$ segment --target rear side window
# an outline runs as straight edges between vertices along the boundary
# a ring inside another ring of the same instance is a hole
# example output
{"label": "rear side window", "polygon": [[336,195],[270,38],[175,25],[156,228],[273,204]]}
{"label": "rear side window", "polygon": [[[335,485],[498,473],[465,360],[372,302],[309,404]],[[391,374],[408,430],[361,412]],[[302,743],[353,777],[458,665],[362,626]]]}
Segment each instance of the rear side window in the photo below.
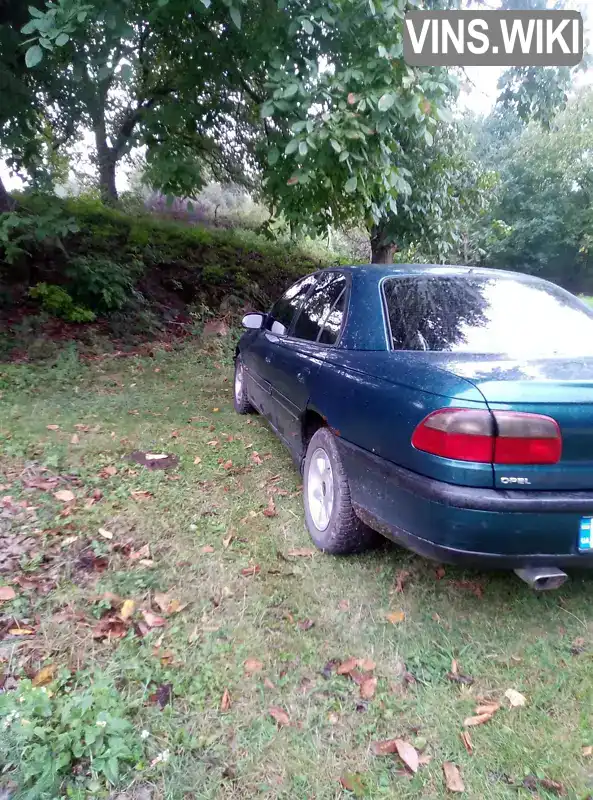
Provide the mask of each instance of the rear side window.
{"label": "rear side window", "polygon": [[285,294],[274,305],[268,315],[265,327],[272,332],[279,335],[286,335],[304,299],[311,288],[317,281],[317,276],[313,275],[309,275],[299,281],[289,288]]}
{"label": "rear side window", "polygon": [[508,354],[515,357],[572,356],[593,355],[593,312],[575,297],[561,288],[536,279],[523,279],[512,276],[468,275],[462,276],[425,275],[387,279],[383,285],[385,303],[390,327],[393,348],[397,350],[413,350]]}
{"label": "rear side window", "polygon": [[323,330],[319,339],[320,343],[331,345],[335,344],[339,337],[342,326],[346,304],[347,292],[345,287],[326,319]]}
{"label": "rear side window", "polygon": [[336,303],[346,286],[346,279],[343,274],[332,272],[326,272],[318,276],[318,283],[305,302],[297,319],[291,335],[297,338],[316,342]]}

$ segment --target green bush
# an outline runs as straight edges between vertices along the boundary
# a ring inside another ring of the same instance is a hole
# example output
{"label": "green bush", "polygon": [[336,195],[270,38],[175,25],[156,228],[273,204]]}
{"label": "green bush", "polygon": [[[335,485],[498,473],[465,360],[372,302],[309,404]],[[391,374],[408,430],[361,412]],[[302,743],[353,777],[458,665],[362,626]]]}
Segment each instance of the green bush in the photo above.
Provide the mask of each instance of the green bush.
{"label": "green bush", "polygon": [[42,310],[48,314],[68,321],[81,323],[94,321],[96,317],[93,311],[85,307],[76,305],[68,292],[61,287],[42,282],[33,287],[29,291],[29,295],[34,299],[40,300],[41,304]]}
{"label": "green bush", "polygon": [[61,239],[78,231],[77,223],[72,217],[65,215],[63,210],[57,202],[52,202],[48,204],[46,199],[44,207],[34,214],[25,214],[17,212],[7,212],[0,214],[0,254],[8,264],[14,263],[18,257],[30,254],[38,247],[61,246]]}
{"label": "green bush", "polygon": [[[24,194],[19,197],[19,212],[10,216],[19,229],[50,229],[39,225],[51,204],[52,230],[60,234],[50,247],[48,236],[31,241],[17,263],[23,281],[61,286],[78,307],[86,307],[99,314],[127,313],[132,326],[137,307],[162,315],[195,303],[206,305],[216,313],[229,295],[239,298],[238,306],[266,308],[297,278],[316,269],[338,263],[337,257],[325,248],[303,250],[297,243],[272,241],[252,231],[211,229],[161,219],[148,214],[132,216],[119,210],[106,208],[94,199],[50,199]],[[3,267],[4,277],[15,280],[16,269]],[[7,250],[0,235],[0,262]]]}
{"label": "green bush", "polygon": [[73,294],[79,300],[99,311],[105,312],[121,310],[131,298],[136,280],[143,270],[141,262],[135,259],[130,259],[129,263],[120,263],[102,255],[81,255],[71,258],[64,272],[69,279]]}
{"label": "green bush", "polygon": [[105,792],[112,785],[118,785],[140,760],[143,753],[142,741],[126,715],[126,706],[112,681],[103,675],[80,672],[73,678],[66,671],[47,687],[34,687],[29,680],[22,680],[15,691],[0,694],[0,764],[26,797],[37,798],[71,796],[81,791],[95,795]]}

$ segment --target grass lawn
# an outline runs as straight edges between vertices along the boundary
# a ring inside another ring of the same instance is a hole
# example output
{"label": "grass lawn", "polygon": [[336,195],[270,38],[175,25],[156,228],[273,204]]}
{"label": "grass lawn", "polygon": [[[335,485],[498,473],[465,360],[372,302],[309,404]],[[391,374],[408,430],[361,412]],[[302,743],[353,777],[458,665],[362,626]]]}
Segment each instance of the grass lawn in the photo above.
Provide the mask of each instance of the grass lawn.
{"label": "grass lawn", "polygon": [[[66,355],[52,369],[13,365],[0,368],[0,599],[0,721],[0,783],[22,797],[59,797],[107,797],[115,784],[122,798],[342,798],[438,798],[447,796],[443,763],[457,765],[468,798],[588,797],[593,789],[593,627],[588,618],[593,578],[577,574],[557,593],[534,594],[512,574],[484,574],[436,565],[388,545],[363,557],[335,558],[314,552],[303,523],[300,477],[286,452],[259,417],[239,417],[233,412],[230,346],[154,351],[151,357],[105,358],[83,368]],[[375,741],[399,739],[415,748],[421,763],[413,774],[396,754],[375,755]],[[134,451],[175,455],[180,461],[168,470],[150,469],[124,458]],[[463,727],[479,706],[493,701],[501,705],[483,725]],[[525,696],[526,706],[512,707],[505,694],[511,688]],[[352,657],[361,661],[340,671],[339,666]]]}

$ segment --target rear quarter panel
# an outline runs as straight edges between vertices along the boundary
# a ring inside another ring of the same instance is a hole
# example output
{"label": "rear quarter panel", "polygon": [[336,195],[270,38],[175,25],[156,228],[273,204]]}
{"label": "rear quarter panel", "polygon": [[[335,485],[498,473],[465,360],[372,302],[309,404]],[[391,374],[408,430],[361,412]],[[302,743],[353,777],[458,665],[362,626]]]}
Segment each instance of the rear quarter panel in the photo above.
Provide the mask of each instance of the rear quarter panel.
{"label": "rear quarter panel", "polygon": [[429,366],[417,365],[411,353],[355,351],[337,349],[330,351],[312,386],[309,407],[324,417],[337,436],[395,464],[435,479],[462,485],[493,488],[493,472],[491,464],[476,464],[439,458],[417,450],[411,444],[412,434],[417,424],[428,414],[437,409],[447,407],[487,408],[480,392],[466,380]]}

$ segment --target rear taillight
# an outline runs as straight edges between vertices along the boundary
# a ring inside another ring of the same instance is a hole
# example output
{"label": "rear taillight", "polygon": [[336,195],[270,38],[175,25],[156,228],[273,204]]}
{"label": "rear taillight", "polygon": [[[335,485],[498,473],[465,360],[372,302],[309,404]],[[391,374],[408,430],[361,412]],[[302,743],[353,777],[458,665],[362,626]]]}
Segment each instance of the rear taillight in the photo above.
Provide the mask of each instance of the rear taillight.
{"label": "rear taillight", "polygon": [[411,441],[415,448],[442,457],[471,462],[505,464],[555,464],[561,459],[562,441],[559,426],[552,418],[542,415],[510,411],[494,411],[450,408],[438,410],[430,414],[416,427]]}

